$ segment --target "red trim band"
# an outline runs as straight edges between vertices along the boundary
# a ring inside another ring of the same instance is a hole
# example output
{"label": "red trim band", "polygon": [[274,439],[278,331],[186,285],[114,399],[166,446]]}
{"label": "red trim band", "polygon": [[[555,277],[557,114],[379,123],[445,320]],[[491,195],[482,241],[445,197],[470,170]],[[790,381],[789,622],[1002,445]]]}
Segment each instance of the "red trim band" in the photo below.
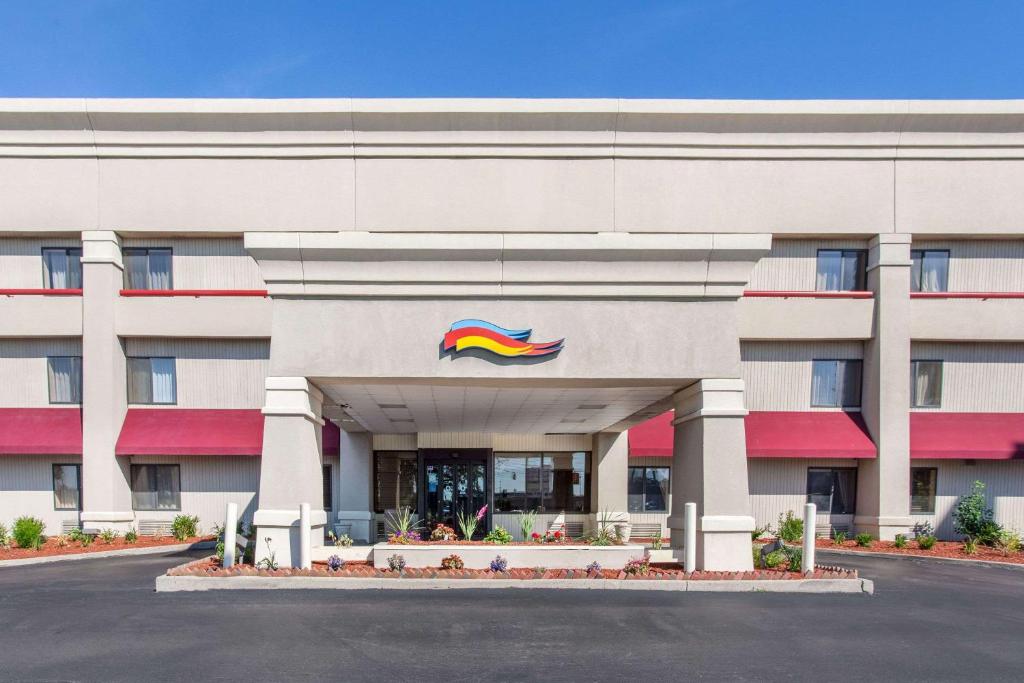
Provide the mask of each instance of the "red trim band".
{"label": "red trim band", "polygon": [[267,297],[267,290],[153,290],[139,290],[121,289],[120,295],[126,297],[247,297]]}
{"label": "red trim band", "polygon": [[912,292],[909,296],[913,299],[1024,299],[1024,292]]}
{"label": "red trim band", "polygon": [[32,295],[55,296],[82,296],[82,289],[53,289],[39,288],[37,289],[0,289],[0,295],[8,296],[19,295]]}
{"label": "red trim band", "polygon": [[768,298],[827,298],[850,299],[869,299],[873,298],[873,292],[869,291],[772,291],[744,290],[743,297]]}

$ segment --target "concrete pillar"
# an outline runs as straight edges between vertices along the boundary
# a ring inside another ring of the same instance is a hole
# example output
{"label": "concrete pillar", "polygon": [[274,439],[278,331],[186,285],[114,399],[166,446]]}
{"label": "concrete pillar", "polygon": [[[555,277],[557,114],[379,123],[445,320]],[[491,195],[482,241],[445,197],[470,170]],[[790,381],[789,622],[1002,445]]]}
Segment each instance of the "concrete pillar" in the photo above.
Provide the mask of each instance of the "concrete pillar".
{"label": "concrete pillar", "polygon": [[341,430],[340,436],[339,465],[339,509],[336,516],[338,523],[351,525],[350,534],[354,541],[368,542],[372,539],[371,528],[373,519],[371,494],[372,488],[372,435],[368,433],[352,433]]}
{"label": "concrete pillar", "polygon": [[878,448],[878,458],[860,461],[858,469],[857,505],[854,523],[858,531],[870,533],[878,538],[888,540],[908,531],[912,523],[909,514],[909,400],[910,334],[910,234],[881,234],[871,240],[868,261],[868,286],[875,294],[874,337],[865,342],[862,405],[863,417]]}
{"label": "concrete pillar", "polygon": [[266,382],[265,420],[259,495],[259,507],[254,517],[257,562],[268,557],[273,552],[277,563],[282,567],[299,566],[301,541],[299,513],[301,503],[311,504],[310,521],[312,546],[322,546],[326,514],[322,506],[322,393],[304,377],[267,377]]}
{"label": "concrete pillar", "polygon": [[751,538],[754,522],[750,509],[744,424],[743,381],[739,379],[708,379],[697,382],[675,394],[674,442],[672,478],[672,512],[668,523],[673,547],[679,548],[684,545],[685,503],[696,503],[698,533],[696,537],[696,569],[732,571],[752,569]]}
{"label": "concrete pillar", "polygon": [[83,430],[82,485],[82,525],[87,532],[110,528],[125,531],[134,524],[129,474],[130,468],[127,458],[116,458],[115,447],[127,409],[127,380],[124,348],[116,333],[116,311],[120,290],[123,286],[123,266],[119,236],[113,231],[84,231],[82,235],[83,307],[82,353],[83,357],[82,425]]}
{"label": "concrete pillar", "polygon": [[591,466],[592,485],[591,490],[591,509],[594,514],[593,527],[595,528],[607,512],[611,520],[628,528],[628,432],[602,432],[593,435],[593,458]]}

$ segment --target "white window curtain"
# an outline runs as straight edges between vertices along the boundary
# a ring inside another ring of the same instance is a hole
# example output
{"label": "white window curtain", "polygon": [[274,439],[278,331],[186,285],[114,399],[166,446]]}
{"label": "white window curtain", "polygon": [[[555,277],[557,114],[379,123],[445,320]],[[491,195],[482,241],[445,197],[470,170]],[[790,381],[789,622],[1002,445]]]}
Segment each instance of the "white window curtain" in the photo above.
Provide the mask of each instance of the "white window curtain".
{"label": "white window curtain", "polygon": [[837,362],[833,360],[814,360],[812,366],[812,386],[811,405],[818,407],[831,407],[838,406],[838,383]]}
{"label": "white window curtain", "polygon": [[840,288],[842,272],[842,252],[837,250],[822,250],[818,252],[817,263],[816,291],[838,291]]}
{"label": "white window curtain", "polygon": [[48,378],[50,403],[81,403],[82,369],[80,357],[50,357],[48,361]]}
{"label": "white window curtain", "polygon": [[54,464],[53,469],[54,508],[58,510],[76,510],[80,508],[80,498],[79,469],[78,465],[66,465]]}
{"label": "white window curtain", "polygon": [[945,292],[948,288],[948,254],[944,252],[930,252],[926,251],[922,262],[921,275],[921,292]]}
{"label": "white window curtain", "polygon": [[137,510],[152,510],[157,509],[157,496],[155,482],[155,474],[151,479],[152,469],[148,466],[136,466],[132,468],[132,486],[133,508]]}
{"label": "white window curtain", "polygon": [[152,373],[152,402],[156,404],[172,404],[176,402],[175,372],[175,358],[170,358],[150,358]]}
{"label": "white window curtain", "polygon": [[912,390],[913,402],[914,407],[940,407],[941,401],[942,363],[935,361],[915,361],[913,365],[914,373]]}
{"label": "white window curtain", "polygon": [[171,251],[167,249],[160,249],[149,251],[149,269],[150,289],[159,290],[168,290],[172,288],[171,269]]}
{"label": "white window curtain", "polygon": [[53,289],[65,289],[70,287],[68,276],[68,255],[65,249],[43,249],[43,255],[44,277],[47,287]]}

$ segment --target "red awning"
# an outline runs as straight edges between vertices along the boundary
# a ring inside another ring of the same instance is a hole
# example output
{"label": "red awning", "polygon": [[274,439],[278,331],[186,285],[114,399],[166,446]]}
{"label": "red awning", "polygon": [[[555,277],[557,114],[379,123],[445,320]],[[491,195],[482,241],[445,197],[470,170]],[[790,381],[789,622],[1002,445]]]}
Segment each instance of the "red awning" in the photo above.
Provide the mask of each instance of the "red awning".
{"label": "red awning", "polygon": [[82,436],[81,413],[79,408],[2,408],[0,412],[0,455],[38,454],[43,455],[80,455],[82,451]]}
{"label": "red awning", "polygon": [[262,451],[264,418],[259,409],[132,409],[128,410],[116,447],[116,455],[228,455],[259,456]]}
{"label": "red awning", "polygon": [[[877,451],[860,414],[835,411],[822,412],[751,412],[745,419],[747,456],[753,458],[875,458]],[[670,411],[647,421],[629,430],[629,455],[635,457],[645,456],[668,457],[672,456],[673,436],[672,420],[675,414]]]}
{"label": "red awning", "polygon": [[960,413],[938,412],[911,412],[910,417],[910,447],[912,459],[976,459],[1007,460],[1024,458],[1024,413]]}

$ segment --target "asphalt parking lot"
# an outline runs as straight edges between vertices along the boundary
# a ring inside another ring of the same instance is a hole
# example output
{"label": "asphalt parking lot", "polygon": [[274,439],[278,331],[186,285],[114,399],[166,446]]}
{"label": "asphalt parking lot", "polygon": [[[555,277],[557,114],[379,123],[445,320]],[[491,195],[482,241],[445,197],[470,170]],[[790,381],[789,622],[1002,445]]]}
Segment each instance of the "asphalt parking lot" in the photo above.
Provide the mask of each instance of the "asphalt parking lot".
{"label": "asphalt parking lot", "polygon": [[1024,680],[1024,571],[996,568],[963,567],[909,560],[843,558],[842,563],[875,580],[876,595],[704,594],[603,591],[262,591],[156,594],[153,577],[188,557],[179,555],[81,561],[0,570],[0,680],[162,681],[166,680],[341,681],[672,680]]}

